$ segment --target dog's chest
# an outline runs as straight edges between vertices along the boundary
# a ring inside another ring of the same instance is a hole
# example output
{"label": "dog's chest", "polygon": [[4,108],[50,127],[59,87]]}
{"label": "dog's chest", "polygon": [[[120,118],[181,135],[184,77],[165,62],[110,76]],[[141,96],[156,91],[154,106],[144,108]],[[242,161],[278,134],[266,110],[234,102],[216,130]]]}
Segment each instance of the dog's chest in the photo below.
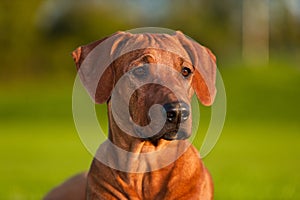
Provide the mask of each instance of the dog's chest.
{"label": "dog's chest", "polygon": [[164,196],[164,193],[168,191],[168,182],[170,182],[171,172],[171,166],[155,171],[146,173],[130,173],[119,175],[120,178],[118,183],[122,188],[130,197],[135,196],[136,196],[140,199],[153,199],[153,197],[160,197]]}

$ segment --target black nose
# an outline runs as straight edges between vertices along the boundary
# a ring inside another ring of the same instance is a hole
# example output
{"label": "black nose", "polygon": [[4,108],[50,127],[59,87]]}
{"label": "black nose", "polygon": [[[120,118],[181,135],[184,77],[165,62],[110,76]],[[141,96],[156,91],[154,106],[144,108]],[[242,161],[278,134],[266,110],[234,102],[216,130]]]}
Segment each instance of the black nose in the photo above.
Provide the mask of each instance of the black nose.
{"label": "black nose", "polygon": [[163,106],[166,112],[167,117],[167,121],[170,123],[173,123],[178,124],[187,120],[190,114],[189,107],[186,103],[182,102],[176,102],[174,103],[170,103],[166,104]]}

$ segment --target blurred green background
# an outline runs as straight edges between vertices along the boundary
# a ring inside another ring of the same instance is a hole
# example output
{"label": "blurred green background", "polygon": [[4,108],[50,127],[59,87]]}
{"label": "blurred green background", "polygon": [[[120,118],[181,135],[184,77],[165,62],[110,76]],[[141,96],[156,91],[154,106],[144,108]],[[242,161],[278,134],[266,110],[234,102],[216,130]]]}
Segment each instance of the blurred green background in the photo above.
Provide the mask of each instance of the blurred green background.
{"label": "blurred green background", "polygon": [[[0,5],[0,160],[0,199],[39,199],[54,186],[74,174],[88,169],[92,158],[82,144],[77,134],[72,117],[72,89],[76,73],[70,53],[78,46],[101,38],[117,31],[149,26],[162,27],[182,31],[202,44],[208,46],[217,56],[219,69],[222,75],[227,94],[227,117],[221,137],[214,149],[204,160],[213,177],[215,185],[215,199],[300,199],[300,89],[300,0],[229,0],[223,1],[215,0],[187,1],[171,0],[160,1],[138,0],[123,1],[119,0],[103,1],[94,1],[48,0],[15,1],[1,0]],[[105,114],[105,106],[100,107],[98,113],[100,120]],[[199,141],[195,143],[199,148]]]}

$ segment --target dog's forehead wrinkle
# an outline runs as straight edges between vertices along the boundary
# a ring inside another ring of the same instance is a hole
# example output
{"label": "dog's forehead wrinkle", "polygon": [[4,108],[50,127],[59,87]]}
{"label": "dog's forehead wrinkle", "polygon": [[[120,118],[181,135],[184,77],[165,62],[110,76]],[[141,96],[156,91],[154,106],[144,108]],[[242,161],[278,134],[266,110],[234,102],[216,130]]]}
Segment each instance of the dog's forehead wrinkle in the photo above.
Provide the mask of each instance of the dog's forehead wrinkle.
{"label": "dog's forehead wrinkle", "polygon": [[133,65],[139,62],[146,63],[153,63],[155,61],[155,57],[152,52],[143,52],[145,53],[141,53],[140,56],[139,54],[135,60],[131,61],[130,65]]}
{"label": "dog's forehead wrinkle", "polygon": [[189,58],[189,56],[177,38],[170,36],[172,35],[166,34],[150,34],[145,33],[141,34],[131,34],[129,39],[127,40],[126,45],[122,45],[122,47],[117,51],[118,56],[125,54],[131,51],[137,50],[139,49],[154,48],[166,51],[172,52],[176,54],[180,55],[185,58]]}

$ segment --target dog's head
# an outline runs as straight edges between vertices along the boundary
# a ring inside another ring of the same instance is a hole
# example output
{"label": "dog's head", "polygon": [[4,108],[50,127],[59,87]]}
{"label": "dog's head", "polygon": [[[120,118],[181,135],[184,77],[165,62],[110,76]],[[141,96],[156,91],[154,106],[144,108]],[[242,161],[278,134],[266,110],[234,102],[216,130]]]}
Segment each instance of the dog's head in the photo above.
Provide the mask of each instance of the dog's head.
{"label": "dog's head", "polygon": [[[129,126],[133,136],[150,140],[156,140],[162,138],[169,140],[178,139],[184,139],[191,135],[191,111],[190,104],[192,96],[195,92],[198,98],[204,105],[208,106],[213,103],[216,92],[215,86],[216,64],[216,59],[210,50],[185,37],[181,32],[177,31],[174,35],[162,34],[134,34],[123,32],[119,32],[113,35],[85,46],[81,46],[74,51],[73,55],[81,80],[89,93],[96,103],[101,103],[108,102],[108,105],[114,107],[110,110],[117,112],[114,116],[114,121],[118,121]],[[151,109],[155,105],[161,105],[154,116],[151,116]],[[157,127],[160,122],[164,122],[158,132],[153,130]],[[153,122],[154,126],[147,126]],[[129,110],[129,116],[125,115]],[[145,126],[145,130],[141,131]]]}

